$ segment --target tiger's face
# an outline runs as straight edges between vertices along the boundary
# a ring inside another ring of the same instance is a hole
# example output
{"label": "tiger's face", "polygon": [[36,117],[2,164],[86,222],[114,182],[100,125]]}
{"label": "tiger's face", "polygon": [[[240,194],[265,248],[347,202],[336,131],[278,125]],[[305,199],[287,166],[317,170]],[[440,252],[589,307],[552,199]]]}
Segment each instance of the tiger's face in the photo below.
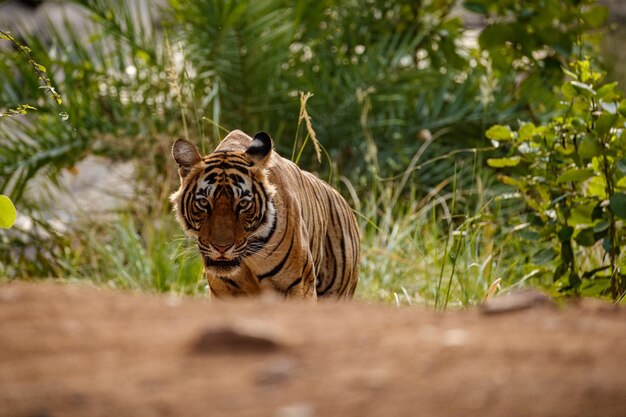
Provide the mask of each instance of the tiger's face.
{"label": "tiger's face", "polygon": [[206,269],[226,276],[237,271],[243,258],[252,255],[268,237],[275,223],[275,210],[271,198],[274,190],[266,181],[265,174],[272,148],[272,142],[268,135],[262,132],[256,135],[252,143],[245,152],[233,151],[216,151],[202,158],[194,145],[180,138],[173,146],[173,156],[179,166],[181,185],[179,189],[172,197],[178,219],[186,232],[197,239],[198,246]]}

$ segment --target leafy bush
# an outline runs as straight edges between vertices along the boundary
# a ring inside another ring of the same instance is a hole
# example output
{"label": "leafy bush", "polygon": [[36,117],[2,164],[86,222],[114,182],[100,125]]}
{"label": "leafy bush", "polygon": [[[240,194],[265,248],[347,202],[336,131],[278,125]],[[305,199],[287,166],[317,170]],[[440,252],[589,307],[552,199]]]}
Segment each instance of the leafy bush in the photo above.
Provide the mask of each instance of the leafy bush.
{"label": "leafy bush", "polygon": [[466,9],[481,14],[487,25],[481,32],[478,38],[480,48],[490,61],[499,94],[510,97],[511,101],[507,105],[527,113],[525,119],[541,122],[548,120],[557,107],[558,99],[554,92],[554,88],[559,86],[563,80],[561,67],[577,57],[592,54],[598,50],[602,32],[598,30],[603,25],[608,14],[607,6],[599,5],[593,0],[532,0],[528,1],[508,0],[467,0],[463,3]]}
{"label": "leafy bush", "polygon": [[[495,125],[486,132],[488,138],[511,146],[515,154],[506,158],[495,158],[488,161],[491,166],[506,170],[511,176],[501,176],[502,181],[517,188],[521,193],[529,211],[526,238],[549,244],[534,258],[545,261],[545,266],[535,266],[550,272],[559,290],[577,294],[594,295],[610,295],[614,300],[623,297],[626,291],[625,257],[626,237],[623,226],[626,215],[626,137],[625,129],[626,100],[622,100],[616,82],[603,84],[601,72],[593,69],[589,60],[578,60],[565,72],[570,79],[561,86],[563,105],[561,112],[547,123],[537,126],[532,123],[521,123],[518,131],[513,131],[507,126]],[[530,258],[529,267],[534,266]]]}

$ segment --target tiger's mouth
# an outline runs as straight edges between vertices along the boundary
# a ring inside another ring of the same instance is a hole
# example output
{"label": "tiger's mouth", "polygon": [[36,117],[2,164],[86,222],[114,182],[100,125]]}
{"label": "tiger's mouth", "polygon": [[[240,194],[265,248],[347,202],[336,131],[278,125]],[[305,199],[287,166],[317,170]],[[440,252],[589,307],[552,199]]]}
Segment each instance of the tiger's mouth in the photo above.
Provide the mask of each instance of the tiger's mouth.
{"label": "tiger's mouth", "polygon": [[219,269],[227,269],[234,268],[240,266],[240,258],[226,259],[213,259],[207,256],[203,256],[204,263],[206,267],[213,267]]}

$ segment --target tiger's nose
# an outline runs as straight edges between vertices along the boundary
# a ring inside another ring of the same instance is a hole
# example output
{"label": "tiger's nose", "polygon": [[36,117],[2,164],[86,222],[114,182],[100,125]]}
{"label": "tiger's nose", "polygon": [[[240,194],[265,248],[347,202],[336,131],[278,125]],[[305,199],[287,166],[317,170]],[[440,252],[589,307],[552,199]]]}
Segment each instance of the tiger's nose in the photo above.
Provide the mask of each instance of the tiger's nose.
{"label": "tiger's nose", "polygon": [[219,244],[213,244],[213,247],[221,253],[225,253],[231,246],[232,248],[232,244],[221,245]]}

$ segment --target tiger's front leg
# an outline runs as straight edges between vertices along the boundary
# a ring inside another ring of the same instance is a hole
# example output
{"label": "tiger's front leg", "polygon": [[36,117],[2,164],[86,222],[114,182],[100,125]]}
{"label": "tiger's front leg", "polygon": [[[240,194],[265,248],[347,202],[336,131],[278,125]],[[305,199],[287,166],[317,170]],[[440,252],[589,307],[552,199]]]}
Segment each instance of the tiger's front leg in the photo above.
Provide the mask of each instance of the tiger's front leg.
{"label": "tiger's front leg", "polygon": [[315,301],[317,300],[316,285],[316,278],[311,254],[307,253],[301,276],[293,281],[287,289],[286,298],[299,299],[305,299]]}
{"label": "tiger's front leg", "polygon": [[260,283],[261,292],[266,292],[283,295],[286,298],[300,300],[305,299],[314,301],[317,300],[316,281],[312,257],[307,251],[293,253],[290,264],[285,267],[281,273],[271,279],[263,279]]}
{"label": "tiger's front leg", "polygon": [[205,270],[205,274],[212,296],[218,298],[228,298],[232,297],[258,295],[261,290],[258,282],[247,266],[242,264],[238,271],[234,274],[221,274],[217,272]]}

